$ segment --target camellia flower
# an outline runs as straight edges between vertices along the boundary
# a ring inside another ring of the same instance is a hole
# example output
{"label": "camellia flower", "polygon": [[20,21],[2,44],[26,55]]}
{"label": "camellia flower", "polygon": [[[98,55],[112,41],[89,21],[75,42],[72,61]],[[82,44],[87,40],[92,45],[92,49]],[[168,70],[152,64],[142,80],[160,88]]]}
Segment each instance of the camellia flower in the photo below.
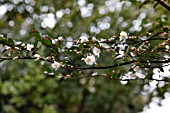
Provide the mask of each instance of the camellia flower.
{"label": "camellia flower", "polygon": [[121,50],[125,50],[126,46],[129,46],[126,44],[121,44],[117,45],[120,49]]}
{"label": "camellia flower", "polygon": [[6,47],[4,48],[8,50],[12,48],[8,46],[6,46]]}
{"label": "camellia flower", "polygon": [[78,39],[80,39],[80,43],[88,42],[89,41],[87,37],[86,36],[82,36]]}
{"label": "camellia flower", "polygon": [[20,48],[19,47],[15,47],[16,50],[20,50]]}
{"label": "camellia flower", "polygon": [[35,54],[34,57],[36,57],[35,61],[39,60],[41,57],[39,54]]}
{"label": "camellia flower", "polygon": [[57,70],[58,69],[60,68],[61,64],[61,63],[54,61],[54,63],[52,63],[52,67]]}
{"label": "camellia flower", "polygon": [[107,48],[111,48],[110,47],[108,44],[104,43],[106,40],[107,39],[102,39],[104,38],[100,39],[100,43],[99,41],[100,46],[107,49]]}
{"label": "camellia flower", "polygon": [[92,37],[92,41],[95,42],[97,41],[96,37]]}
{"label": "camellia flower", "polygon": [[58,40],[59,39],[53,39],[52,42],[52,44],[55,44],[53,45],[57,44]]}
{"label": "camellia flower", "polygon": [[120,50],[119,51],[118,56],[115,57],[118,58],[122,58],[124,55],[124,51]]}
{"label": "camellia flower", "polygon": [[99,73],[96,72],[92,73],[92,76],[97,76],[98,74]]}
{"label": "camellia flower", "polygon": [[23,43],[20,45],[24,47],[25,45],[25,43]]}
{"label": "camellia flower", "polygon": [[27,50],[30,51],[32,51],[30,50],[35,47],[34,46],[33,44],[27,44]]}
{"label": "camellia flower", "polygon": [[93,49],[94,56],[95,55],[99,57],[99,55],[101,52],[101,50],[95,47]]}
{"label": "camellia flower", "polygon": [[15,60],[16,60],[20,57],[17,56],[12,59]]}
{"label": "camellia flower", "polygon": [[128,37],[127,33],[124,31],[123,30],[120,34],[120,38],[119,36],[121,42],[123,39],[125,41]]}
{"label": "camellia flower", "polygon": [[58,40],[62,41],[63,39],[63,37],[61,36],[57,38],[59,39]]}
{"label": "camellia flower", "polygon": [[15,41],[15,45],[21,45],[23,43],[19,41]]}
{"label": "camellia flower", "polygon": [[84,60],[87,65],[91,65],[95,63],[96,62],[95,57],[94,55],[89,55],[91,56],[87,56]]}

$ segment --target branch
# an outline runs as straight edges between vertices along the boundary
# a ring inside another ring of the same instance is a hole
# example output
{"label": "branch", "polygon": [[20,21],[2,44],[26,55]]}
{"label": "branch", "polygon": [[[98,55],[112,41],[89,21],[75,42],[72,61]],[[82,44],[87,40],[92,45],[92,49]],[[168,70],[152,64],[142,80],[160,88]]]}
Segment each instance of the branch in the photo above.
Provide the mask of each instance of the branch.
{"label": "branch", "polygon": [[[1,57],[0,60],[4,61],[7,60],[24,60],[28,59],[35,60],[37,58],[31,57],[19,57],[15,59],[11,57]],[[38,59],[42,61],[46,61],[52,63],[53,63],[53,61],[44,59],[42,58]]]}
{"label": "branch", "polygon": [[[134,60],[126,62],[120,64],[116,64],[108,66],[99,66],[85,67],[81,67],[73,66],[73,69],[85,70],[92,69],[107,69],[116,67],[130,64],[137,62],[144,63],[148,63],[148,61],[141,61]],[[165,59],[167,60],[155,61],[149,61],[149,63],[169,63],[170,61],[170,59]],[[21,57],[20,59],[20,57],[16,59],[15,60],[32,59],[30,60],[34,59],[34,60],[37,58],[31,57]],[[9,60],[14,60],[14,59],[15,58],[7,57],[4,57],[0,58],[0,60],[4,60],[2,61]],[[53,61],[44,59],[42,58],[41,58],[38,60],[45,61],[46,61],[50,63],[53,63]],[[159,68],[159,66],[152,66],[154,67],[151,66],[146,68]],[[162,65],[161,67],[163,67]]]}
{"label": "branch", "polygon": [[84,76],[73,78],[67,79],[70,80],[78,80],[83,78],[92,77],[101,77],[106,78],[112,80],[125,81],[133,81],[138,80],[143,81],[147,80],[152,81],[154,80],[160,82],[158,81],[170,82],[170,80],[168,79],[161,79],[147,78],[130,78],[132,79],[128,78],[130,79],[115,78],[109,75],[105,76],[107,75],[96,75],[94,76],[90,75],[86,75],[88,76]]}
{"label": "branch", "polygon": [[119,64],[112,65],[108,66],[100,66],[96,67],[98,66],[94,67],[74,67],[74,69],[81,69],[85,70],[88,69],[106,69],[115,67],[125,65],[130,64],[135,62],[135,60],[131,60],[133,61],[126,62]]}
{"label": "branch", "polygon": [[[114,68],[114,67],[126,65],[131,64],[137,62],[144,63],[148,63],[148,61],[143,61],[131,60],[133,61],[125,62],[120,64],[116,64],[108,66],[101,66],[87,67],[72,67],[75,69],[87,70],[88,69],[105,69]],[[170,61],[170,59],[165,59],[167,60],[157,61],[149,61],[149,63],[169,63]],[[155,67],[150,67],[151,68],[157,68]],[[158,67],[158,66],[157,65],[157,67]],[[148,68],[149,68],[149,67],[148,67]]]}
{"label": "branch", "polygon": [[165,8],[170,11],[170,6],[169,6],[160,0],[156,0],[157,2]]}

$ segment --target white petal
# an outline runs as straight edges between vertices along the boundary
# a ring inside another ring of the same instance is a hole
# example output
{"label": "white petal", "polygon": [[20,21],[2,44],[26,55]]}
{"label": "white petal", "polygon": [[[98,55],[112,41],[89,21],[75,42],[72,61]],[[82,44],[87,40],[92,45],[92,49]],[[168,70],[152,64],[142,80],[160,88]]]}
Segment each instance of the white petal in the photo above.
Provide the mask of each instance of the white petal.
{"label": "white petal", "polygon": [[93,65],[96,61],[94,55],[90,55],[92,56],[87,56],[84,60],[87,65]]}

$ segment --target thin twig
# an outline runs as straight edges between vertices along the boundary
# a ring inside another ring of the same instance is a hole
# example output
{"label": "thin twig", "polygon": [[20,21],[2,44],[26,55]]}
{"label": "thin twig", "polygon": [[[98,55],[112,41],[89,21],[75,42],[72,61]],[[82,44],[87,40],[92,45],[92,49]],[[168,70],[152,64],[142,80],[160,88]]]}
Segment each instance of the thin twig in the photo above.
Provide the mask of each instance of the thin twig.
{"label": "thin twig", "polygon": [[[116,67],[120,66],[127,65],[137,62],[142,63],[148,63],[148,62],[148,61],[142,61],[133,60],[131,61],[125,62],[118,64],[116,64],[108,66],[99,66],[85,67],[81,67],[73,66],[73,69],[83,70],[94,69],[107,69]],[[169,63],[170,61],[170,59],[165,59],[167,60],[155,61],[149,61],[149,62],[150,63],[152,64],[153,62],[153,64],[156,63]],[[15,60],[31,59],[35,59],[33,60],[37,59],[33,57],[19,57],[16,59]],[[8,57],[1,57],[0,60],[5,60],[3,61],[8,60],[14,60],[14,58]],[[50,63],[54,63],[53,62],[52,60],[48,60],[41,58],[38,60],[45,61],[46,61]],[[151,68],[153,68],[152,65]],[[149,68],[148,66],[147,68]],[[154,68],[156,68],[155,66]]]}
{"label": "thin twig", "polygon": [[[1,57],[0,60],[4,60],[2,61],[9,60],[25,60],[27,59],[30,60],[28,59],[35,60],[37,59],[33,57],[19,57],[15,59],[16,58],[10,57]],[[53,61],[44,59],[42,58],[38,59],[42,61],[46,61],[52,63],[53,63]]]}
{"label": "thin twig", "polygon": [[[107,69],[116,67],[130,64],[137,62],[144,63],[148,63],[148,61],[141,61],[133,60],[131,61],[125,62],[120,64],[116,64],[108,66],[99,66],[85,67],[74,67],[74,69],[86,70],[89,69]],[[167,60],[157,61],[149,61],[149,63],[169,63],[170,61],[170,59],[165,59]],[[149,68],[149,67],[148,66],[148,68]],[[151,68],[152,68],[152,67],[151,66]]]}
{"label": "thin twig", "polygon": [[133,81],[137,80],[144,81],[146,80],[151,81],[157,81],[160,82],[158,81],[170,82],[170,80],[168,79],[161,79],[147,78],[133,78],[129,79],[115,78],[108,75],[106,76],[102,75],[98,75],[92,76],[93,75],[88,75],[86,76],[76,77],[68,79],[69,80],[78,80],[83,78],[96,77],[101,77],[106,78],[111,80],[122,81]]}
{"label": "thin twig", "polygon": [[169,6],[162,1],[160,0],[156,0],[157,2],[165,8],[170,11],[170,6]]}

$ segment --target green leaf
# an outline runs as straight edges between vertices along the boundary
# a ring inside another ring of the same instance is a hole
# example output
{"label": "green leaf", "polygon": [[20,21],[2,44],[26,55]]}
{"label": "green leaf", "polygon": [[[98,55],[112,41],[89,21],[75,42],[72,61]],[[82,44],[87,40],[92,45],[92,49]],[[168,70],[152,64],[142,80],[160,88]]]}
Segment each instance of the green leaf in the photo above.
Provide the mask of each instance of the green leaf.
{"label": "green leaf", "polygon": [[52,70],[51,66],[47,66],[46,69],[47,72],[50,73],[52,72]]}
{"label": "green leaf", "polygon": [[52,45],[51,41],[48,39],[44,39],[42,40],[43,44],[50,46]]}
{"label": "green leaf", "polygon": [[121,75],[119,74],[114,73],[113,72],[112,77],[119,77]]}
{"label": "green leaf", "polygon": [[136,66],[142,67],[140,66],[142,66],[141,62],[137,61],[139,62],[136,62]]}
{"label": "green leaf", "polygon": [[14,40],[10,38],[9,37],[7,42],[8,44],[9,45],[11,46],[14,45]]}
{"label": "green leaf", "polygon": [[33,36],[36,38],[34,39],[41,40],[41,36],[39,32],[38,31],[34,31],[33,34]]}
{"label": "green leaf", "polygon": [[35,49],[37,46],[38,41],[35,41],[34,44]]}
{"label": "green leaf", "polygon": [[0,44],[5,44],[6,38],[0,36]]}
{"label": "green leaf", "polygon": [[145,78],[151,79],[150,78],[152,77],[153,73],[153,69],[149,69]]}
{"label": "green leaf", "polygon": [[169,31],[170,30],[166,27],[162,29],[164,30],[163,31],[168,33]]}

